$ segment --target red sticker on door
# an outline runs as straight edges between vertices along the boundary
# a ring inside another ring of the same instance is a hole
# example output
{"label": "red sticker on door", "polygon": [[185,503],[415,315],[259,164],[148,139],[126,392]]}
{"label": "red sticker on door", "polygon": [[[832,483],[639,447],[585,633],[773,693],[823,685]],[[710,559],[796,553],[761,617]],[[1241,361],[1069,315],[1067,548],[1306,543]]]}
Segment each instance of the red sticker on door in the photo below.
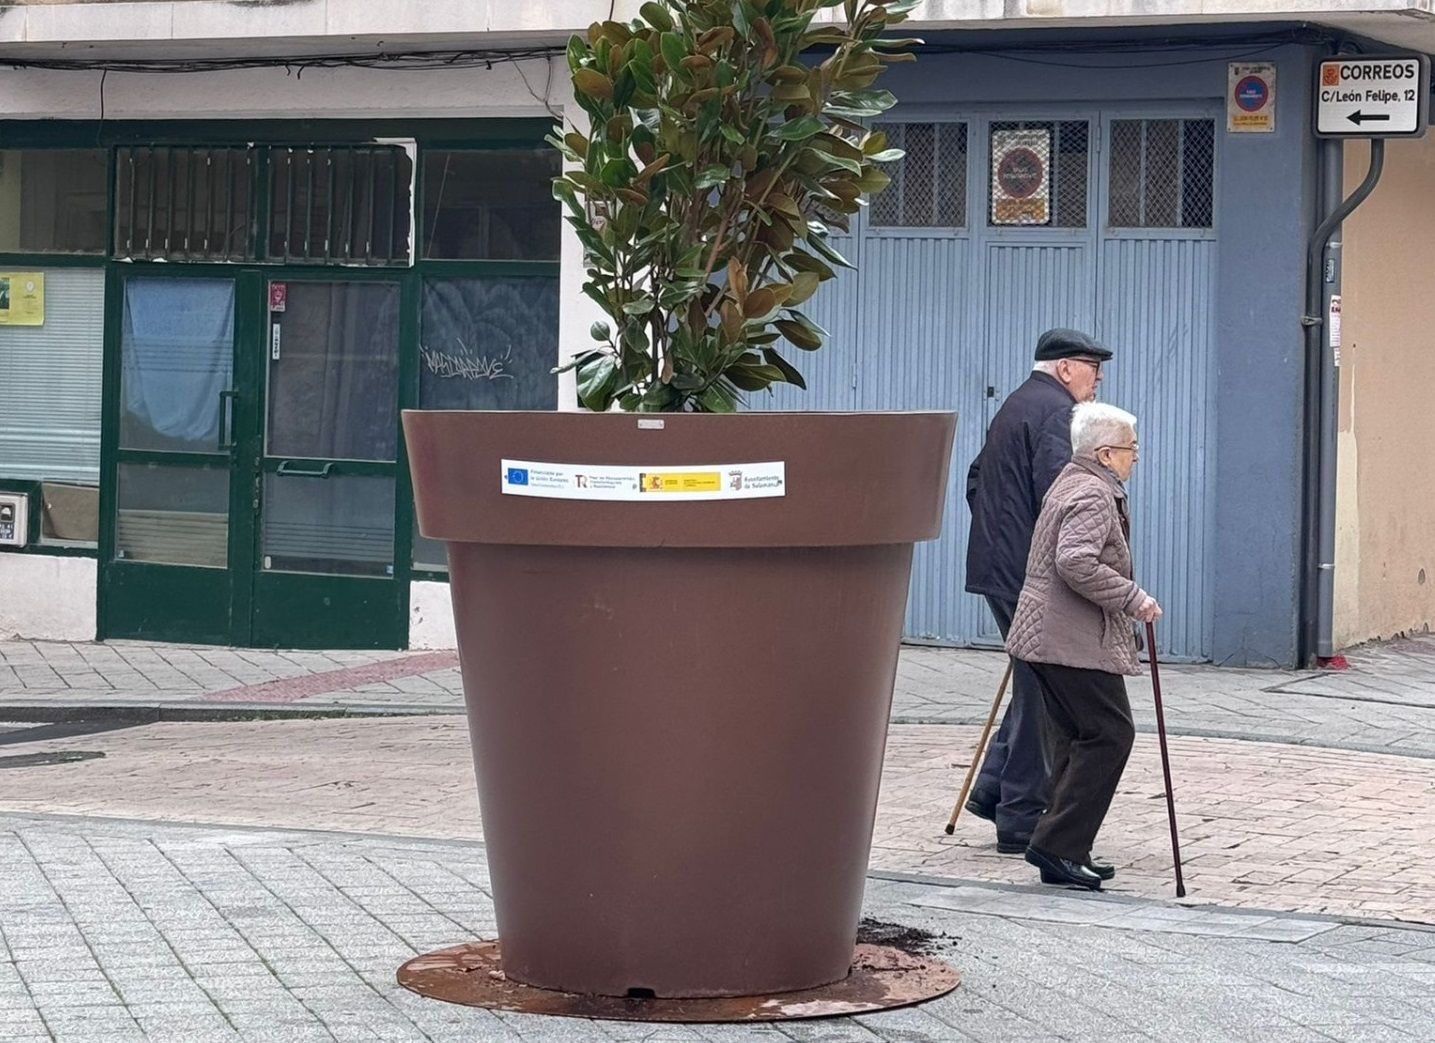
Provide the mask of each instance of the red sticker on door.
{"label": "red sticker on door", "polygon": [[270,282],[269,287],[269,311],[274,312],[285,312],[287,304],[287,283],[281,282]]}

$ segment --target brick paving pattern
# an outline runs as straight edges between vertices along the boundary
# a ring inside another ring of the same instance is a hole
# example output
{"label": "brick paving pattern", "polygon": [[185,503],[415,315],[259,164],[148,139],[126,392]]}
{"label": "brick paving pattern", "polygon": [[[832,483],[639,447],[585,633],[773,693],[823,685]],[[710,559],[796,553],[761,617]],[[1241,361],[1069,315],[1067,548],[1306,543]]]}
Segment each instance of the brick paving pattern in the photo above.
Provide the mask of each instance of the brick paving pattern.
{"label": "brick paving pattern", "polygon": [[[3,640],[0,644],[0,705],[23,706],[32,711],[94,707],[160,707],[172,710],[395,713],[451,713],[462,709],[461,682],[453,653],[337,652],[284,652],[122,642],[90,645]],[[1171,666],[1163,669],[1169,726],[1175,733],[1309,745],[1435,758],[1435,636],[1354,651],[1351,671],[1313,673],[1219,669],[1207,666]],[[909,647],[902,650],[892,716],[899,723],[979,724],[985,720],[1005,662],[1001,654],[985,651]],[[1129,687],[1139,729],[1154,728],[1149,683],[1135,678]]]}
{"label": "brick paving pattern", "polygon": [[[104,759],[24,769],[25,785],[0,792],[0,809],[388,833],[445,838],[481,839],[466,725],[460,717],[161,724],[46,741],[43,749],[104,752]],[[1189,901],[1299,912],[1435,922],[1435,867],[1430,860],[1430,838],[1435,837],[1435,762],[1415,758],[1202,738],[1172,738],[1171,753]],[[991,825],[965,815],[950,838],[943,829],[980,730],[967,726],[895,725],[891,730],[873,849],[873,868],[952,879],[1028,883],[1035,872],[1017,857],[996,855]],[[1119,891],[1154,898],[1171,895],[1171,859],[1158,752],[1153,736],[1142,735],[1099,841],[1099,851],[1122,867]]]}
{"label": "brick paving pattern", "polygon": [[128,643],[90,645],[0,641],[0,1042],[9,1043],[404,1041],[731,1040],[889,1041],[1004,1040],[1350,1041],[1435,1039],[1435,827],[1435,637],[1358,650],[1345,673],[1294,673],[1173,666],[1163,670],[1189,898],[1174,901],[1165,813],[1147,682],[1130,685],[1141,735],[1098,846],[1121,870],[1109,892],[1094,896],[1041,887],[1020,858],[996,855],[991,825],[965,816],[953,837],[942,832],[1004,663],[999,653],[908,647],[901,657],[869,879],[869,914],[937,931],[967,980],[952,997],[912,1010],[812,1024],[725,1028],[606,1024],[501,1016],[423,1001],[396,988],[392,972],[408,954],[494,933],[456,656],[451,652],[276,652]]}

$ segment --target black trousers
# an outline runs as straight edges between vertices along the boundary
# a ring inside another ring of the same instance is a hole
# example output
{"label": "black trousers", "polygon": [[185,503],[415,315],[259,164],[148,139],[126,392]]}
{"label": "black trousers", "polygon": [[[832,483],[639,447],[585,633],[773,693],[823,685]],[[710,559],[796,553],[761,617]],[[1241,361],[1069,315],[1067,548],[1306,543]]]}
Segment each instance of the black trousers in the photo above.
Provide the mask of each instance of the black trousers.
{"label": "black trousers", "polygon": [[1132,748],[1134,728],[1123,676],[1098,671],[1034,663],[1047,713],[1048,752],[1051,766],[1051,801],[1032,834],[1031,845],[1047,853],[1081,863],[1090,857],[1092,845],[1107,813]]}
{"label": "black trousers", "polygon": [[[1012,696],[995,737],[990,743],[971,796],[979,803],[995,807],[996,826],[1001,833],[1024,837],[1030,835],[1047,802],[1047,762],[1043,742],[1045,710],[1039,681],[1030,664],[1017,660],[1013,663]],[[1003,638],[1007,635],[1016,608],[1015,604],[988,596],[987,601]]]}

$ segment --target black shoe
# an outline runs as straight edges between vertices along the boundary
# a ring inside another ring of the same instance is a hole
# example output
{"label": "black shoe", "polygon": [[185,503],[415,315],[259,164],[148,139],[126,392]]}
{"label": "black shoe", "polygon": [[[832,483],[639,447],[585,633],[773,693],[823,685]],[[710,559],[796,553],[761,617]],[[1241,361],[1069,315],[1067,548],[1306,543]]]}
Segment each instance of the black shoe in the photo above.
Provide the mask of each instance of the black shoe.
{"label": "black shoe", "polygon": [[996,803],[982,803],[976,797],[972,797],[965,803],[965,809],[970,813],[986,821],[995,822],[996,808]]}
{"label": "black shoe", "polygon": [[1055,884],[1078,887],[1096,891],[1101,889],[1102,878],[1082,864],[1044,852],[1034,847],[1027,847],[1025,854],[1025,860],[1039,869],[1041,882],[1048,884]]}
{"label": "black shoe", "polygon": [[1104,881],[1108,881],[1114,878],[1116,871],[1115,867],[1111,865],[1097,860],[1093,857],[1088,857],[1084,867],[1094,873]]}
{"label": "black shoe", "polygon": [[1020,854],[1027,851],[1030,841],[1030,834],[1010,833],[997,829],[997,849],[1000,854]]}

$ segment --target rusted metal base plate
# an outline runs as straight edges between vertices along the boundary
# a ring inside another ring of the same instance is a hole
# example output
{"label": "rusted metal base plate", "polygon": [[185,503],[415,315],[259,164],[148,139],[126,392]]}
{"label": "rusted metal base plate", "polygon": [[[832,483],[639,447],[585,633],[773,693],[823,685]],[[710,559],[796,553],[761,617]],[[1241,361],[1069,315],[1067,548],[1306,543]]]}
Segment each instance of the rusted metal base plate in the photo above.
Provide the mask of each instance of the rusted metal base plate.
{"label": "rusted metal base plate", "polygon": [[828,986],[795,992],[720,998],[629,998],[574,994],[531,987],[507,979],[502,970],[499,941],[464,944],[415,957],[397,971],[399,984],[423,996],[452,1003],[498,1010],[571,1017],[651,1022],[747,1022],[832,1017],[907,1006],[938,997],[959,986],[960,973],[944,963],[890,946],[861,944],[856,947],[852,969],[846,979]]}

